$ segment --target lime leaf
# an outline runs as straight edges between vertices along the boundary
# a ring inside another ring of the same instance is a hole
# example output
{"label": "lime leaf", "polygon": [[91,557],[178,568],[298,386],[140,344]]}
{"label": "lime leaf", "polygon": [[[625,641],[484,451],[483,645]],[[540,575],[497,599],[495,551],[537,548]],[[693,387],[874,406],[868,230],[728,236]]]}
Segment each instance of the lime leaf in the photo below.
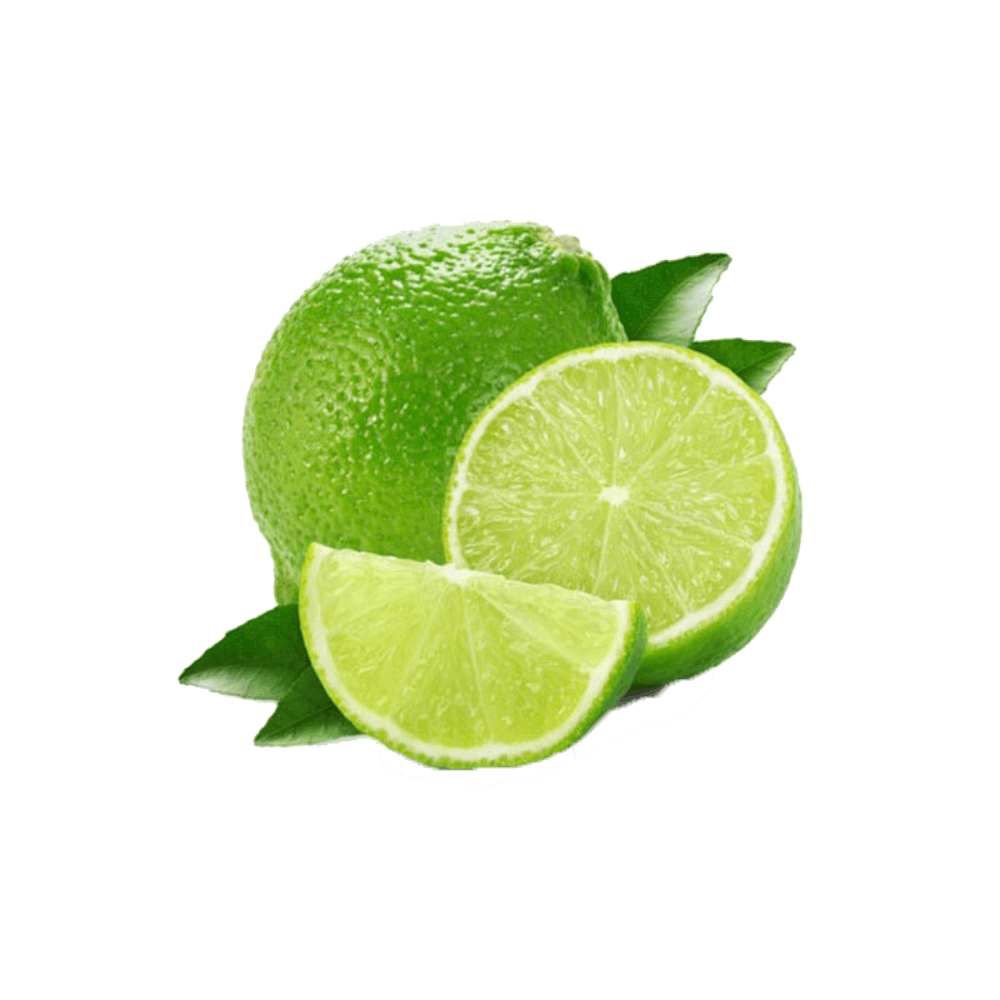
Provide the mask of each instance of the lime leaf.
{"label": "lime leaf", "polygon": [[729,368],[753,389],[762,394],[769,383],[795,351],[794,345],[781,342],[753,341],[738,339],[721,339],[697,342],[691,345],[693,349],[710,357]]}
{"label": "lime leaf", "polygon": [[302,639],[297,604],[279,606],[227,633],[224,638],[182,673],[179,682],[227,694],[253,699],[279,701],[275,711],[255,739],[256,745],[286,745],[319,743],[357,734],[357,730],[334,705],[316,677]]}
{"label": "lime leaf", "polygon": [[360,734],[356,728],[333,703],[310,665],[304,670],[283,695],[271,717],[253,740],[257,746],[285,746],[323,743]]}
{"label": "lime leaf", "polygon": [[712,298],[712,291],[719,278],[732,261],[727,254],[704,254],[671,261],[664,261],[638,271],[619,274],[612,280],[612,298],[630,340],[657,341],[685,346],[689,345]]}

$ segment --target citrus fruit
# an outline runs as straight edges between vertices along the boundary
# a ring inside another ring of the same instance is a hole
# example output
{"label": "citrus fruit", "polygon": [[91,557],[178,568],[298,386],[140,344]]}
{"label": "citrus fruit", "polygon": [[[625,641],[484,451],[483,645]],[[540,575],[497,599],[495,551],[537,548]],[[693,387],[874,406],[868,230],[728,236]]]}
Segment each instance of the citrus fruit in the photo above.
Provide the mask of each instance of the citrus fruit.
{"label": "citrus fruit", "polygon": [[791,455],[777,423],[763,400],[724,366],[685,347],[637,342],[574,351],[544,364],[505,390],[472,425],[459,451],[450,483],[445,515],[445,546],[453,563],[533,582],[549,582],[601,596],[639,600],[649,612],[650,639],[635,685],[654,685],[697,674],[735,652],[753,637],[775,609],[787,585],[797,555],[801,528],[801,500]]}
{"label": "citrus fruit", "polygon": [[637,603],[603,600],[550,585],[531,585],[484,573],[313,544],[303,566],[299,609],[303,636],[318,678],[345,716],[360,729],[410,758],[439,767],[513,766],[542,758],[570,745],[627,691],[641,657],[646,635],[644,614]]}
{"label": "citrus fruit", "polygon": [[604,269],[571,239],[534,224],[497,223],[431,228],[392,237],[350,256],[327,273],[290,308],[264,351],[247,398],[244,423],[246,483],[253,513],[270,546],[275,568],[275,593],[279,603],[295,601],[303,556],[310,541],[418,559],[443,560],[440,520],[448,474],[462,435],[478,412],[508,384],[546,359],[579,346],[625,340]]}

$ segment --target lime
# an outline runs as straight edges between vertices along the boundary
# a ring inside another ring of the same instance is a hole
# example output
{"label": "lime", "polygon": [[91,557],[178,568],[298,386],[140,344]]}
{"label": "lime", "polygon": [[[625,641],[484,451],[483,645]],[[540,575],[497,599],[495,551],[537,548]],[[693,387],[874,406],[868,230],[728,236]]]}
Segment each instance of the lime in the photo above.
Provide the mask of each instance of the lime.
{"label": "lime", "polygon": [[540,366],[503,392],[470,429],[456,459],[445,512],[445,547],[453,563],[530,582],[548,582],[605,597],[639,600],[649,612],[650,642],[635,685],[661,684],[706,670],[745,645],[762,627],[785,591],[799,548],[802,506],[793,463],[780,429],[767,405],[733,373],[709,358],[681,346],[636,342],[574,351]]}
{"label": "lime", "polygon": [[507,385],[543,361],[577,347],[625,339],[604,269],[571,239],[534,224],[494,223],[404,233],[368,247],[335,266],[292,306],[266,347],[248,395],[244,424],[244,458],[251,509],[270,546],[275,568],[275,593],[279,603],[295,601],[303,556],[310,541],[418,559],[443,560],[440,521],[448,475],[462,436],[479,411]]}
{"label": "lime", "polygon": [[531,585],[484,573],[313,544],[309,549],[303,570],[299,605],[303,636],[318,678],[341,711],[360,729],[410,758],[439,767],[513,766],[546,757],[575,741],[627,690],[641,658],[646,632],[644,616],[638,604],[622,601],[609,602],[549,585]]}

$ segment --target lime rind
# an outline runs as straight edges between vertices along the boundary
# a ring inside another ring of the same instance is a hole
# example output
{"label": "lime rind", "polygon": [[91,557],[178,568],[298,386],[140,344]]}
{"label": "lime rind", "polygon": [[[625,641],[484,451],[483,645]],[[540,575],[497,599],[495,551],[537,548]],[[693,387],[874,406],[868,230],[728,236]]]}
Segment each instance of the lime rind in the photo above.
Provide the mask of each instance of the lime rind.
{"label": "lime rind", "polygon": [[[322,617],[323,602],[317,576],[324,561],[331,557],[344,561],[359,561],[370,565],[410,561],[346,550],[334,550],[315,543],[309,549],[303,567],[299,610],[303,637],[316,673],[331,699],[360,731],[367,733],[394,750],[421,763],[440,768],[471,768],[485,766],[515,766],[545,758],[575,743],[629,689],[643,656],[647,635],[646,615],[638,604],[629,601],[599,602],[614,609],[617,626],[612,642],[599,661],[590,666],[588,683],[571,711],[561,723],[532,739],[507,742],[488,739],[469,747],[449,746],[416,737],[384,712],[378,712],[361,703],[344,682],[328,641]],[[498,579],[505,590],[529,592],[535,606],[543,606],[547,594],[565,599],[569,592],[553,585],[536,585],[504,580],[495,575],[429,563],[415,564],[457,587],[495,586]],[[574,599],[598,601],[589,595],[573,594]]]}
{"label": "lime rind", "polygon": [[746,646],[761,629],[777,608],[788,586],[800,548],[802,512],[801,493],[796,482],[789,517],[775,545],[769,552],[756,578],[722,611],[713,619],[704,622],[657,646],[650,645],[633,681],[633,687],[651,687],[695,676],[720,663]]}
{"label": "lime rind", "polygon": [[734,581],[713,599],[683,615],[663,628],[652,624],[645,658],[636,675],[635,686],[660,684],[699,673],[737,651],[753,637],[774,610],[786,588],[798,553],[801,530],[801,496],[791,455],[774,415],[761,397],[724,366],[713,359],[684,347],[659,343],[633,342],[577,349],[551,359],[507,387],[469,428],[458,451],[446,494],[444,522],[444,546],[447,559],[458,566],[467,566],[459,532],[459,512],[470,485],[468,475],[470,461],[484,435],[498,418],[515,403],[531,398],[545,381],[558,377],[569,369],[602,361],[612,362],[643,356],[678,359],[705,377],[708,389],[684,418],[686,422],[716,388],[737,395],[748,405],[764,433],[764,446],[759,457],[767,459],[774,472],[775,494],[764,530],[751,545],[751,557]]}
{"label": "lime rind", "polygon": [[280,322],[257,365],[244,410],[243,449],[247,492],[254,518],[269,544],[274,566],[274,590],[278,604],[296,602],[302,562],[309,542],[443,562],[440,526],[441,506],[454,455],[469,423],[506,384],[555,354],[573,347],[627,339],[612,301],[610,280],[601,265],[572,241],[536,224],[491,223],[413,230],[374,243],[341,261],[301,295]]}

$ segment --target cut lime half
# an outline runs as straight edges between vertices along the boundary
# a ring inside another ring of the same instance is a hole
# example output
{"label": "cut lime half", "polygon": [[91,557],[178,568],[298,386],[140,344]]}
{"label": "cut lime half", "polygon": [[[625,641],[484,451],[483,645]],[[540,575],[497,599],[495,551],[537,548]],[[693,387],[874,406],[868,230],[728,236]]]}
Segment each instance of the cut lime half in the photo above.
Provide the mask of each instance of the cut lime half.
{"label": "cut lime half", "polygon": [[305,643],[317,675],[334,702],[357,727],[408,757],[433,766],[452,768],[516,765],[544,758],[577,740],[630,686],[646,643],[645,617],[639,605],[624,601],[610,602],[550,585],[530,585],[489,574],[312,544],[307,552],[300,592],[300,618]]}
{"label": "cut lime half", "polygon": [[654,685],[693,675],[721,661],[749,641],[775,609],[787,585],[800,543],[801,505],[794,465],[778,424],[766,404],[732,372],[703,354],[673,345],[635,342],[578,350],[545,363],[504,391],[471,427],[456,458],[445,506],[445,548],[452,563],[532,582],[547,582],[609,598],[638,600],[649,612],[650,639],[635,685]]}

